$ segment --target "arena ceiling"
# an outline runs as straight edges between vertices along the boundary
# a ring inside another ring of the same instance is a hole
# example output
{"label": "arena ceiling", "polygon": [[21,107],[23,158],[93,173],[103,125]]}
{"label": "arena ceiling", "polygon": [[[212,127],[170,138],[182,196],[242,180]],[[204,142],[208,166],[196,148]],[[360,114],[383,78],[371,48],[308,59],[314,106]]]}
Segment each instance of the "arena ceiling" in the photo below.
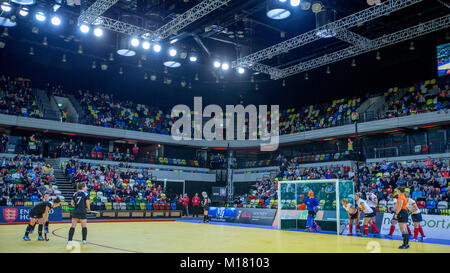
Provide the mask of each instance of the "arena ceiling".
{"label": "arena ceiling", "polygon": [[[107,30],[102,38],[81,34],[76,26],[81,10],[79,5],[67,6],[65,0],[58,12],[63,19],[63,23],[58,29],[48,24],[38,24],[30,15],[28,19],[17,18],[17,27],[9,28],[7,34],[1,36],[6,45],[0,52],[3,72],[24,74],[40,84],[50,81],[75,88],[85,88],[113,92],[124,98],[142,98],[149,104],[157,104],[168,109],[177,103],[193,104],[193,96],[203,96],[204,103],[227,104],[248,103],[261,104],[280,104],[285,106],[306,105],[332,99],[382,91],[394,85],[406,86],[414,82],[436,77],[436,45],[449,42],[448,29],[435,32],[413,40],[415,50],[410,50],[411,40],[378,50],[380,59],[376,60],[376,51],[354,57],[356,66],[351,66],[352,58],[329,65],[329,75],[326,66],[308,71],[308,81],[302,73],[279,80],[272,80],[268,75],[248,70],[241,76],[233,71],[224,72],[213,68],[212,63],[215,59],[230,62],[316,28],[315,14],[311,10],[293,9],[291,16],[283,20],[274,20],[267,17],[266,0],[232,0],[225,5],[187,26],[177,33],[178,41],[172,45],[168,43],[175,34],[161,41],[164,50],[172,46],[179,51],[194,52],[200,57],[198,63],[193,64],[181,59],[182,67],[165,69],[163,65],[167,55],[138,51],[135,57],[123,57],[115,54],[120,37],[118,33]],[[201,2],[192,0],[120,0],[101,16],[120,20],[125,15],[135,16],[140,27],[155,30]],[[393,13],[352,28],[353,33],[372,39],[449,14],[448,4],[439,0],[426,0]],[[263,61],[262,64],[282,69],[291,65],[318,57],[347,47],[349,43],[333,38],[322,39]],[[324,6],[335,11],[336,20],[368,8],[368,2],[364,0],[321,0]],[[36,6],[44,10],[50,10],[55,0],[38,1]],[[81,1],[84,9],[96,1]],[[101,69],[102,64],[108,66],[106,70]],[[48,45],[42,45],[45,37]],[[67,62],[61,62],[64,54]],[[156,81],[151,80],[152,75],[156,76]],[[34,55],[29,55],[32,46]],[[114,61],[109,60],[112,52]],[[121,67],[124,74],[118,74]]]}

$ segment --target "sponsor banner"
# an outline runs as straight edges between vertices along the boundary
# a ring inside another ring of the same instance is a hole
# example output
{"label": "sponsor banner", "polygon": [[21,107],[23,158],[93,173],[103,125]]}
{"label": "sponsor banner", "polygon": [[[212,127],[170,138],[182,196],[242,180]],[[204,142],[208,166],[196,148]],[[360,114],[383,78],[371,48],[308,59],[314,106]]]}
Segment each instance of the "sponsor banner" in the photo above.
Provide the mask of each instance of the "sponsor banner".
{"label": "sponsor banner", "polygon": [[234,222],[236,218],[237,212],[237,208],[221,207],[210,207],[208,211],[208,216],[210,216],[212,221],[229,222]]}
{"label": "sponsor banner", "polygon": [[227,222],[260,225],[265,225],[272,226],[277,210],[273,209],[244,208],[213,207],[210,207],[208,214],[211,218],[212,221]]}
{"label": "sponsor banner", "polygon": [[[424,233],[426,237],[430,238],[439,239],[450,240],[450,216],[438,215],[432,215],[422,214],[422,220],[421,225]],[[380,231],[383,234],[389,234],[391,224],[393,216],[393,214],[388,213],[384,213],[382,223],[382,227]],[[413,233],[414,231],[414,224],[410,216],[408,219],[408,225]],[[399,228],[397,224],[393,235],[397,235],[401,236]]]}
{"label": "sponsor banner", "polygon": [[248,224],[261,225],[272,226],[277,210],[275,209],[271,209],[249,208],[238,208],[238,210],[236,218],[236,222],[239,223]]}
{"label": "sponsor banner", "polygon": [[[30,218],[29,213],[32,208],[33,207],[24,207],[20,206],[16,207],[6,207],[2,206],[1,208],[0,206],[0,223],[12,223],[29,222]],[[60,206],[56,208],[51,210],[49,214],[49,221],[52,222],[58,221],[62,221],[62,210]]]}

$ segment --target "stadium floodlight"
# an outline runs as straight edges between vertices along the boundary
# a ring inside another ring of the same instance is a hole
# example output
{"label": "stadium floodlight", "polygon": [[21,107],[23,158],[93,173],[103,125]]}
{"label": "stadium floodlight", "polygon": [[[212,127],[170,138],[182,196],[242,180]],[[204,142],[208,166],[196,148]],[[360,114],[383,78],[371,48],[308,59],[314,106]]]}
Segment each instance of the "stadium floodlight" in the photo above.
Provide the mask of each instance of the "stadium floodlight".
{"label": "stadium floodlight", "polygon": [[21,5],[32,5],[36,3],[36,0],[11,0],[11,2]]}
{"label": "stadium floodlight", "polygon": [[157,53],[159,53],[162,49],[161,45],[157,44],[156,43],[153,47],[153,51]]}
{"label": "stadium floodlight", "polygon": [[194,55],[191,55],[189,59],[191,62],[196,62],[198,59],[198,57]]}
{"label": "stadium floodlight", "polygon": [[150,43],[149,41],[143,41],[142,44],[142,48],[146,50],[148,50],[149,49],[151,44]]}
{"label": "stadium floodlight", "polygon": [[173,44],[175,43],[179,40],[177,38],[170,40],[170,42],[168,43]]}
{"label": "stadium floodlight", "polygon": [[35,17],[37,21],[42,22],[46,20],[46,17],[44,12],[40,11],[38,11],[35,15]]}
{"label": "stadium floodlight", "polygon": [[217,68],[221,67],[222,64],[218,61],[214,61],[213,65],[214,65],[215,68]]}
{"label": "stadium floodlight", "polygon": [[290,0],[290,4],[292,7],[296,7],[300,5],[300,0]]}
{"label": "stadium floodlight", "polygon": [[21,17],[26,17],[29,13],[29,12],[28,8],[22,7],[19,11],[19,15],[23,16]]}
{"label": "stadium floodlight", "polygon": [[267,4],[266,5],[267,7],[266,12],[266,16],[272,19],[276,20],[280,20],[288,18],[291,14],[291,13],[288,8],[287,1],[271,0],[267,0]]}
{"label": "stadium floodlight", "polygon": [[173,48],[172,48],[169,50],[169,54],[171,57],[175,57],[177,53],[177,50]]}
{"label": "stadium floodlight", "polygon": [[7,13],[11,11],[12,9],[12,8],[11,4],[7,2],[3,2],[1,5],[1,10]]}
{"label": "stadium floodlight", "polygon": [[80,31],[83,33],[88,33],[90,29],[90,27],[88,25],[84,24],[83,23],[80,27]]}
{"label": "stadium floodlight", "polygon": [[238,69],[237,69],[239,74],[244,74],[245,73],[245,69],[242,67],[238,67]]}
{"label": "stadium floodlight", "polygon": [[224,63],[221,65],[222,69],[222,70],[227,71],[229,68],[229,64],[228,63]]}
{"label": "stadium floodlight", "polygon": [[99,27],[96,27],[93,32],[96,37],[100,37],[103,36],[103,29]]}
{"label": "stadium floodlight", "polygon": [[134,37],[131,39],[131,46],[136,47],[138,47],[140,43],[139,39],[138,39]]}
{"label": "stadium floodlight", "polygon": [[61,23],[61,19],[57,16],[56,15],[51,18],[51,23],[55,26],[59,26]]}

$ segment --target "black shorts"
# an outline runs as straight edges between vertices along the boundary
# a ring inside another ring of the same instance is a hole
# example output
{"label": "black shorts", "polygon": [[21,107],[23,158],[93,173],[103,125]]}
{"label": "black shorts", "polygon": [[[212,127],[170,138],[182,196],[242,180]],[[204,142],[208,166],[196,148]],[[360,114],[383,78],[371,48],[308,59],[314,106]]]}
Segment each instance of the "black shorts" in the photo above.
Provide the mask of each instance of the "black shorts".
{"label": "black shorts", "polygon": [[350,219],[357,219],[358,217],[358,212],[353,213],[355,214],[350,215]]}
{"label": "black shorts", "polygon": [[73,211],[72,214],[71,218],[72,216],[72,218],[81,219],[87,219],[87,216],[85,212],[83,212]]}
{"label": "black shorts", "polygon": [[364,213],[364,218],[370,218],[375,217],[375,212],[374,211],[371,213],[366,213],[368,214]]}
{"label": "black shorts", "polygon": [[34,218],[39,219],[43,218],[43,214],[33,213],[35,212],[30,211],[30,218]]}
{"label": "black shorts", "polygon": [[314,218],[315,218],[316,213],[313,211],[308,211],[308,215],[311,215],[313,219]]}
{"label": "black shorts", "polygon": [[408,221],[408,214],[406,210],[401,210],[398,215],[397,218],[398,222],[401,223],[407,223]]}
{"label": "black shorts", "polygon": [[421,213],[417,213],[419,214],[412,214],[412,218],[413,222],[419,222],[419,224],[422,220],[422,218]]}
{"label": "black shorts", "polygon": [[371,208],[374,213],[374,218],[376,215],[376,208],[375,207],[371,207]]}

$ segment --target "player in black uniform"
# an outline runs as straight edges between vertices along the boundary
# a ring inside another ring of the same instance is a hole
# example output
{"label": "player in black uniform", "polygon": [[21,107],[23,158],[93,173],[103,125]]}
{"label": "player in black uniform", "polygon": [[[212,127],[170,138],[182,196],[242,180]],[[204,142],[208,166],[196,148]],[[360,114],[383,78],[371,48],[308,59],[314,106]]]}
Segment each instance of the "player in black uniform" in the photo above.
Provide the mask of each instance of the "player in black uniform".
{"label": "player in black uniform", "polygon": [[209,207],[211,202],[206,192],[202,192],[203,199],[201,203],[202,207],[203,207],[204,213],[203,223],[205,223],[205,220],[208,224],[209,223],[209,219],[208,215]]}
{"label": "player in black uniform", "polygon": [[50,210],[59,206],[61,201],[60,200],[58,196],[54,201],[44,201],[40,203],[33,207],[30,211],[30,222],[26,229],[25,236],[24,234],[23,240],[28,241],[30,241],[29,234],[36,224],[37,223],[39,224],[38,229],[38,233],[39,235],[38,240],[43,242],[44,238],[42,236],[43,225],[48,221],[48,217],[49,213]]}
{"label": "player in black uniform", "polygon": [[90,211],[90,207],[88,193],[86,192],[87,188],[85,183],[78,183],[77,188],[78,192],[74,193],[73,197],[71,201],[71,205],[74,209],[72,212],[72,225],[69,231],[68,240],[68,245],[72,244],[72,239],[74,234],[75,228],[78,222],[81,222],[82,228],[82,240],[83,244],[86,244],[87,232],[87,212]]}
{"label": "player in black uniform", "polygon": [[[49,221],[47,220],[44,225],[44,234],[47,235],[45,234],[49,233]],[[45,201],[49,201],[50,197],[50,193],[49,192],[45,192],[42,198],[44,202]],[[34,232],[34,227],[28,232],[31,234]],[[48,241],[47,237],[46,240]]]}

